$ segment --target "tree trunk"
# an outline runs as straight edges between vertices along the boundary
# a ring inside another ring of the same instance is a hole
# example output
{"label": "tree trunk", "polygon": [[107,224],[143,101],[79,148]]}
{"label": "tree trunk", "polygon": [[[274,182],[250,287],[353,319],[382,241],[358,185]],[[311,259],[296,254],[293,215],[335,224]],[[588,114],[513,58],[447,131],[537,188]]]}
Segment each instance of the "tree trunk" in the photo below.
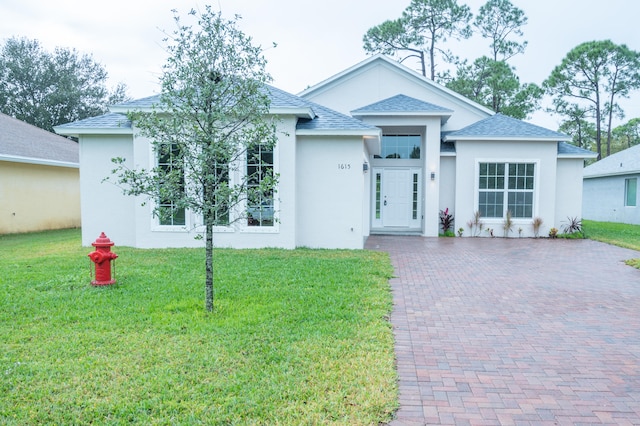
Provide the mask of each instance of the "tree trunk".
{"label": "tree trunk", "polygon": [[213,226],[207,221],[205,234],[206,244],[206,270],[205,293],[205,297],[206,311],[211,312],[213,311],[214,301],[213,281],[214,277],[213,262]]}
{"label": "tree trunk", "polygon": [[435,82],[435,40],[433,34],[432,35],[431,42],[429,50],[430,60],[430,64],[431,80]]}
{"label": "tree trunk", "polygon": [[597,160],[602,160],[601,133],[601,115],[600,96],[599,91],[597,86],[596,88],[596,100],[595,104],[596,112],[596,141],[597,153],[598,155]]}

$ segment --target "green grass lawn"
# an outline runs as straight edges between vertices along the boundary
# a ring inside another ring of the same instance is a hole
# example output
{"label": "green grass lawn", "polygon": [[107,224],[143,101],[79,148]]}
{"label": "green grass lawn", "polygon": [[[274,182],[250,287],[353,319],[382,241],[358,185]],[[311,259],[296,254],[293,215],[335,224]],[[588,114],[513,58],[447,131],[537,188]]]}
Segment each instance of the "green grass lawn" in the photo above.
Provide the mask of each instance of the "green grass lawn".
{"label": "green grass lawn", "polygon": [[[615,245],[622,247],[640,251],[640,226],[627,224],[606,222],[599,222],[587,220],[583,220],[582,223],[587,238]],[[640,269],[640,259],[632,259],[627,261],[628,264]]]}
{"label": "green grass lawn", "polygon": [[79,229],[30,234],[0,236],[0,424],[282,424],[377,424],[389,420],[398,405],[392,331],[388,319],[393,304],[388,281],[393,271],[388,256],[381,252],[329,250],[240,250],[220,249],[215,251],[215,313],[207,314],[204,309],[204,249],[142,250],[115,246],[117,285],[92,288],[88,254],[93,248],[81,247]]}

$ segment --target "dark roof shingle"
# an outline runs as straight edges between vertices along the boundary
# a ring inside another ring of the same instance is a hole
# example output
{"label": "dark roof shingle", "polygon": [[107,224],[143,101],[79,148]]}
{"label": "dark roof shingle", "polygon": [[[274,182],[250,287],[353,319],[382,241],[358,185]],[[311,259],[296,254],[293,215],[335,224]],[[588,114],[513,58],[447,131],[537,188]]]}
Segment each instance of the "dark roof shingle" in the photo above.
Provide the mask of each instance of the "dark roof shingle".
{"label": "dark roof shingle", "polygon": [[472,124],[460,130],[452,132],[446,136],[446,141],[465,139],[489,139],[493,138],[500,139],[520,139],[541,140],[566,141],[570,140],[570,137],[562,133],[557,132],[498,113],[497,114]]}
{"label": "dark roof shingle", "polygon": [[361,114],[382,113],[424,113],[435,114],[450,115],[454,112],[449,109],[427,102],[410,97],[402,94],[399,94],[394,96],[354,110],[352,114],[357,115]]}
{"label": "dark roof shingle", "polygon": [[[348,130],[367,131],[377,130],[377,128],[352,117],[343,114],[271,86],[266,86],[271,100],[271,109],[309,109],[314,118],[302,118],[298,120],[297,129],[305,130],[330,131]],[[104,115],[58,126],[55,129],[67,133],[76,130],[98,130],[131,129],[131,123],[123,112],[130,110],[150,108],[159,102],[160,95],[152,96],[119,104],[113,107],[116,112],[109,113]]]}
{"label": "dark roof shingle", "polygon": [[44,130],[10,116],[0,113],[0,155],[11,157],[20,157],[28,159],[33,159],[77,164],[79,161],[79,148],[77,143],[72,140]]}

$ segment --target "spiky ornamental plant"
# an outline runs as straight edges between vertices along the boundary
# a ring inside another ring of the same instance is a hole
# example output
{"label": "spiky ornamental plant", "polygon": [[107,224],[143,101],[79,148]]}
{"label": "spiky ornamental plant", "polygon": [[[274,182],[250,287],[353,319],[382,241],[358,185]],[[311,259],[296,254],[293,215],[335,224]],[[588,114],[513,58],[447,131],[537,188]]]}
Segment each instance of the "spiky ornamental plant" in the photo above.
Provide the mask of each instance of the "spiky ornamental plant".
{"label": "spiky ornamental plant", "polygon": [[[238,16],[231,20],[226,20],[207,5],[204,14],[191,10],[189,17],[197,21],[197,25],[184,25],[174,9],[175,31],[165,39],[169,56],[162,73],[160,102],[149,112],[136,111],[130,114],[130,118],[141,135],[148,137],[158,158],[171,156],[171,167],[158,166],[148,170],[132,170],[125,167],[124,159],[113,159],[119,165],[114,172],[127,195],[146,195],[157,203],[162,200],[170,200],[172,209],[185,209],[203,218],[206,257],[205,307],[208,312],[213,310],[214,291],[213,250],[213,228],[218,225],[228,225],[247,216],[242,213],[246,202],[273,195],[278,176],[272,173],[258,179],[246,173],[247,155],[256,151],[258,146],[271,151],[277,140],[277,122],[269,117],[270,101],[267,84],[271,79],[265,69],[266,63],[261,48],[252,45],[252,40],[237,28]],[[168,211],[156,208],[155,213],[161,215]]]}

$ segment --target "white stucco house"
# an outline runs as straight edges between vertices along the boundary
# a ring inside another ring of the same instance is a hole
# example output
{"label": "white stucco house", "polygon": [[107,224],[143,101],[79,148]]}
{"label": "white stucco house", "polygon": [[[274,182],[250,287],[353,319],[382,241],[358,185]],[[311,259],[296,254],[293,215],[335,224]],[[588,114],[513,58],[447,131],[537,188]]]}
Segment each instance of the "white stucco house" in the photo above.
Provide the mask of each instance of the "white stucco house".
{"label": "white stucco house", "polygon": [[[279,116],[281,135],[275,149],[261,158],[280,176],[276,195],[265,208],[276,215],[253,218],[216,229],[215,245],[225,247],[267,247],[362,248],[370,233],[396,233],[439,236],[439,211],[448,208],[455,216],[455,229],[465,228],[465,236],[471,235],[465,224],[480,210],[484,226],[501,230],[507,210],[512,212],[515,237],[521,227],[523,236],[533,236],[532,220],[539,216],[544,222],[541,234],[570,217],[581,217],[583,163],[596,154],[568,145],[569,136],[495,113],[436,83],[383,55],[373,56],[295,96],[269,86],[272,114]],[[185,211],[176,223],[161,223],[142,200],[123,196],[120,189],[102,181],[112,170],[111,157],[125,157],[131,167],[149,167],[158,163],[148,141],[138,135],[124,114],[129,110],[149,108],[158,97],[151,97],[112,107],[110,114],[56,127],[58,133],[77,136],[80,142],[83,244],[89,245],[102,230],[117,244],[144,247],[202,246],[202,241],[196,240],[199,218]],[[247,164],[247,170],[257,165]]]}
{"label": "white stucco house", "polygon": [[584,170],[583,197],[583,217],[590,220],[634,224],[640,224],[640,208],[637,189],[640,176],[640,144],[616,153],[588,166]]}

